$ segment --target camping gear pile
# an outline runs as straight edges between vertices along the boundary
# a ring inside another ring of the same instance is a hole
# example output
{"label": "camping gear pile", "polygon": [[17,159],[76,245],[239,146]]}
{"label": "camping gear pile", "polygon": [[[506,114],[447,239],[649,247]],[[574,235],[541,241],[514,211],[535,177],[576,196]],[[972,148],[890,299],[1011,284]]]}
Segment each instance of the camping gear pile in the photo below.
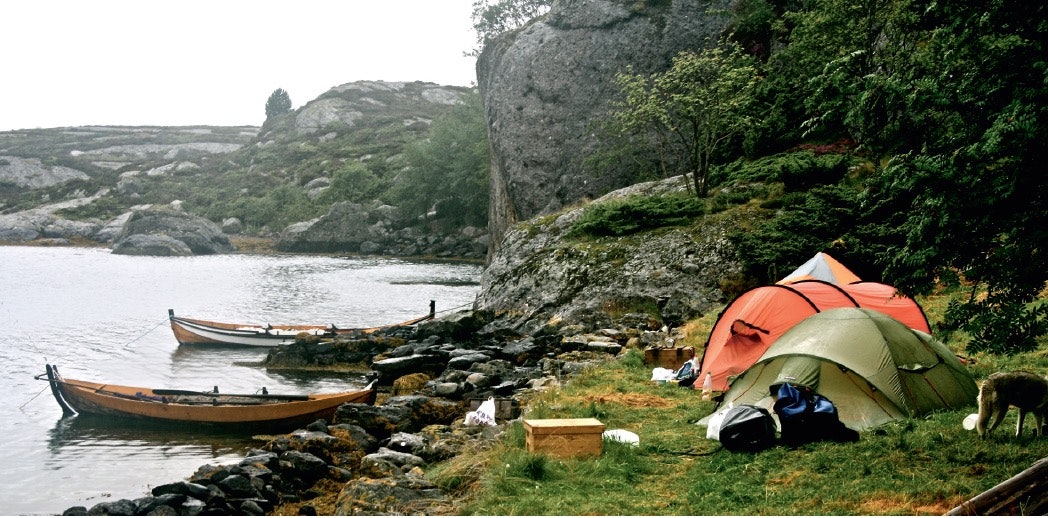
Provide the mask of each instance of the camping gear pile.
{"label": "camping gear pile", "polygon": [[924,415],[937,409],[954,409],[974,405],[979,389],[959,359],[949,349],[931,336],[927,319],[919,305],[889,285],[863,281],[831,257],[822,252],[774,285],[758,287],[739,296],[725,308],[712,330],[697,372],[698,378],[712,377],[713,390],[724,393],[717,411],[707,419],[708,437],[718,439],[731,451],[753,451],[767,446],[767,423],[779,430],[781,444],[794,445],[817,440],[857,441],[859,431],[900,419]]}

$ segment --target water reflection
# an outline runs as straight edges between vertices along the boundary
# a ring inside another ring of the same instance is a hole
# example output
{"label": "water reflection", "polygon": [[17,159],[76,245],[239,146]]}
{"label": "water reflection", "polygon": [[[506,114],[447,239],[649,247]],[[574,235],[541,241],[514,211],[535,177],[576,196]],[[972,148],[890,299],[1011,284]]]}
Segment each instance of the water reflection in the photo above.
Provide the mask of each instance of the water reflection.
{"label": "water reflection", "polygon": [[89,415],[78,415],[59,419],[49,433],[48,447],[52,455],[45,460],[50,469],[59,469],[73,459],[80,465],[94,457],[101,463],[111,463],[115,461],[143,464],[183,456],[198,458],[203,455],[215,458],[232,458],[241,456],[251,448],[264,445],[264,438],[253,438],[251,431],[219,428],[197,425],[169,425],[126,419]]}
{"label": "water reflection", "polygon": [[[362,388],[370,382],[367,376],[370,371],[348,372],[286,370],[265,368],[264,363],[270,348],[249,348],[232,346],[190,345],[179,345],[171,355],[171,374],[169,384],[177,384],[179,379],[193,380],[196,385],[219,385],[223,392],[255,392],[264,387],[271,392],[314,393],[337,392]],[[201,387],[187,387],[193,391]],[[163,388],[188,388],[175,386]]]}

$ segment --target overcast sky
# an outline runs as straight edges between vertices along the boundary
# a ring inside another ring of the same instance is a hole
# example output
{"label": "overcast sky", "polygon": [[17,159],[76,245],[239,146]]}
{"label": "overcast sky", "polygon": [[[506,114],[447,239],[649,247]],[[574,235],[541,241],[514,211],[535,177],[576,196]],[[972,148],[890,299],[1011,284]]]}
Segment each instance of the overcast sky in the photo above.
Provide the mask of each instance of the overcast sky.
{"label": "overcast sky", "polygon": [[0,130],[89,125],[261,125],[265,118],[265,103],[276,87],[286,89],[296,109],[332,87],[357,80],[424,81],[445,85],[471,86],[475,81],[475,59],[462,56],[475,44],[470,19],[472,0],[22,0],[0,0]]}

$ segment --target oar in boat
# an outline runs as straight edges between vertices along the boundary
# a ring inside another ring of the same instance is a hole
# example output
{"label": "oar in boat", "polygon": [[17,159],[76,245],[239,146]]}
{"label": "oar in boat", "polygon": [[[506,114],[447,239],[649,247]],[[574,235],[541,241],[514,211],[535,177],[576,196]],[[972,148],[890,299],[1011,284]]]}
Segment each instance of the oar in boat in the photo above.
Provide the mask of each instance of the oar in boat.
{"label": "oar in boat", "polygon": [[222,393],[215,391],[198,391],[174,389],[153,389],[152,392],[159,396],[200,396],[207,397],[240,398],[277,399],[299,401],[309,400],[311,396],[298,394],[290,395],[270,394],[266,391],[259,394],[248,394]]}
{"label": "oar in boat", "polygon": [[[280,399],[296,401],[303,401],[311,399],[309,395],[294,394],[290,395],[286,394],[270,394],[263,386],[261,394],[250,394],[220,393],[216,385],[213,391],[198,391],[175,389],[153,389],[152,392],[159,396],[193,396],[216,397],[243,398],[272,399]],[[374,380],[361,390],[372,390],[375,384]]]}

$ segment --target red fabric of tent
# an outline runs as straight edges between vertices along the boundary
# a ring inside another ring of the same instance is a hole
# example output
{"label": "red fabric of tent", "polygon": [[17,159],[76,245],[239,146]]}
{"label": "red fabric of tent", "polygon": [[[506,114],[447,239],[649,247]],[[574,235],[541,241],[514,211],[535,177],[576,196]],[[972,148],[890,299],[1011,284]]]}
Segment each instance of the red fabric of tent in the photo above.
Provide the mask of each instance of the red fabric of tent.
{"label": "red fabric of tent", "polygon": [[930,332],[927,320],[921,308],[912,299],[897,294],[895,288],[880,283],[862,282],[841,286],[819,280],[806,280],[758,287],[744,293],[731,302],[720,315],[711,332],[704,351],[696,386],[700,387],[707,372],[711,374],[713,390],[726,391],[729,385],[729,379],[743,372],[756,362],[774,341],[799,322],[823,310],[842,307],[863,307],[885,313],[914,329]]}
{"label": "red fabric of tent", "polygon": [[888,315],[909,327],[926,333],[931,334],[929,322],[921,307],[911,298],[898,292],[895,287],[875,282],[862,281],[841,286],[857,303],[861,307],[875,310]]}

